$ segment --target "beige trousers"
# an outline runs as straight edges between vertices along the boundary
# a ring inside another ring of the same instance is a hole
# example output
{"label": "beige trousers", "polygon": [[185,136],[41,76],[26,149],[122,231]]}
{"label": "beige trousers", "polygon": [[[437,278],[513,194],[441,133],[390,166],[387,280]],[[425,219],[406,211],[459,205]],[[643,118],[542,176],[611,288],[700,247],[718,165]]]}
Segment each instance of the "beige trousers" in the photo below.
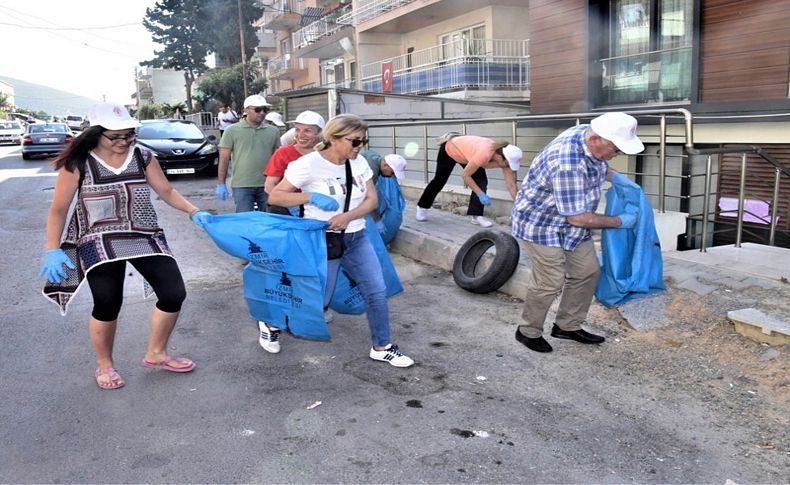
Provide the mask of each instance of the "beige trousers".
{"label": "beige trousers", "polygon": [[542,336],[544,324],[548,311],[556,297],[562,293],[556,317],[556,324],[563,330],[572,331],[580,329],[585,319],[591,303],[600,273],[600,268],[592,240],[581,243],[574,251],[567,251],[560,247],[547,246],[524,241],[526,251],[531,261],[531,274],[528,280],[524,308],[521,318],[526,322],[519,326],[520,333],[529,338],[536,338]]}

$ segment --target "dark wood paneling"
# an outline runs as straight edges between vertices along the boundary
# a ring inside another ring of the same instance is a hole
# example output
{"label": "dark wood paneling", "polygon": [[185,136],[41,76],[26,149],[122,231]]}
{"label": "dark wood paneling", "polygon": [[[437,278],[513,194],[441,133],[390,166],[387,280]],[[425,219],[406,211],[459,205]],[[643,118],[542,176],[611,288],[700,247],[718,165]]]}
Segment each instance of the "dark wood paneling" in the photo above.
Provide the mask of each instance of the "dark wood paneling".
{"label": "dark wood paneling", "polygon": [[585,0],[530,0],[530,17],[529,21],[530,43],[530,70],[531,112],[536,113],[563,112],[578,110],[585,100],[585,33],[586,29],[585,10]]}
{"label": "dark wood paneling", "polygon": [[702,23],[700,81],[700,103],[742,101],[753,101],[788,98],[788,70],[790,66],[790,0],[703,0]]}

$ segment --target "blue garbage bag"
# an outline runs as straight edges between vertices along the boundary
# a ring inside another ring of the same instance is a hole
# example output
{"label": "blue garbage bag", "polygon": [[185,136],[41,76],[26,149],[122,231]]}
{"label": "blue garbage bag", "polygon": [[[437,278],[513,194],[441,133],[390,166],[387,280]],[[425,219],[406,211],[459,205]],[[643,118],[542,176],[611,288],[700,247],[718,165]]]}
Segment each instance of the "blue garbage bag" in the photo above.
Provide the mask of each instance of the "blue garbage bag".
{"label": "blue garbage bag", "polygon": [[[338,313],[359,315],[367,311],[366,303],[355,281],[341,267],[337,278],[336,285],[329,306]],[[394,296],[404,291],[396,270],[390,259],[388,252],[377,227],[371,216],[369,214],[366,218],[366,234],[376,253],[381,264],[388,297]]]}
{"label": "blue garbage bag", "polygon": [[632,183],[627,185],[613,184],[606,194],[606,215],[615,216],[625,212],[638,211],[637,224],[631,229],[609,228],[602,230],[601,275],[596,288],[595,296],[598,301],[608,307],[620,304],[664,290],[662,257],[660,243],[655,226],[653,210],[650,204],[639,185]]}
{"label": "blue garbage bag", "polygon": [[390,243],[394,239],[402,224],[406,203],[398,183],[396,177],[388,177],[380,176],[376,183],[376,187],[378,199],[378,206],[376,210],[376,214],[380,219],[377,224],[382,239],[385,245]]}
{"label": "blue garbage bag", "polygon": [[290,331],[295,336],[319,340],[329,340],[330,336],[323,315],[323,301],[326,284],[327,262],[325,235],[326,222],[255,211],[215,216],[206,224],[205,229],[217,246],[227,253],[250,262],[243,271],[244,293],[252,319],[265,321],[271,326]]}

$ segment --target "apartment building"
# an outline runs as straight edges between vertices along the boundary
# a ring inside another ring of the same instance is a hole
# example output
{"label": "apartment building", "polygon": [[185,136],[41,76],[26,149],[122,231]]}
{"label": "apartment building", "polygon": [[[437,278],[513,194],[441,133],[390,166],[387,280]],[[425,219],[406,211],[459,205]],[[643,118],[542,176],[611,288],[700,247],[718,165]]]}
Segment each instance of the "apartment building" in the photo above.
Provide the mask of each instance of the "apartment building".
{"label": "apartment building", "polygon": [[[640,136],[647,141],[645,154],[616,160],[617,168],[632,174],[663,210],[687,214],[689,246],[699,245],[702,225],[708,229],[708,245],[734,241],[734,227],[742,223],[745,240],[767,241],[790,248],[790,0],[361,0],[325,2],[314,0],[275,0],[266,27],[277,30],[278,54],[268,71],[275,93],[324,86],[352,87],[367,93],[437,96],[462,100],[522,103],[533,115],[587,113],[620,110],[632,112],[686,110],[693,117],[693,139],[688,137],[682,116],[640,116]],[[712,169],[707,171],[708,154],[698,150],[723,150],[738,145],[752,145],[758,150],[710,154]],[[515,132],[519,139],[529,138],[529,124],[521,123]],[[700,216],[707,206],[709,218]]]}

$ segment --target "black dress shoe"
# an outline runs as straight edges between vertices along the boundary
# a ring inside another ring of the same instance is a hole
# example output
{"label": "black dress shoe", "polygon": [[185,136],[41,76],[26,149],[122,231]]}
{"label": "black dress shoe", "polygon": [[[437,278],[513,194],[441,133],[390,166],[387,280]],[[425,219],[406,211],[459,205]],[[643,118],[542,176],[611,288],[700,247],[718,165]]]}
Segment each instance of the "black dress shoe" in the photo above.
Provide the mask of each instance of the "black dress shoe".
{"label": "black dress shoe", "polygon": [[515,334],[516,340],[524,345],[530,349],[537,352],[546,353],[550,352],[553,350],[551,346],[542,336],[535,338],[529,338],[525,336],[517,329]]}
{"label": "black dress shoe", "polygon": [[585,344],[599,344],[605,341],[604,337],[590,333],[582,329],[574,331],[566,331],[561,329],[554,323],[551,333],[551,336],[556,338],[573,340]]}

